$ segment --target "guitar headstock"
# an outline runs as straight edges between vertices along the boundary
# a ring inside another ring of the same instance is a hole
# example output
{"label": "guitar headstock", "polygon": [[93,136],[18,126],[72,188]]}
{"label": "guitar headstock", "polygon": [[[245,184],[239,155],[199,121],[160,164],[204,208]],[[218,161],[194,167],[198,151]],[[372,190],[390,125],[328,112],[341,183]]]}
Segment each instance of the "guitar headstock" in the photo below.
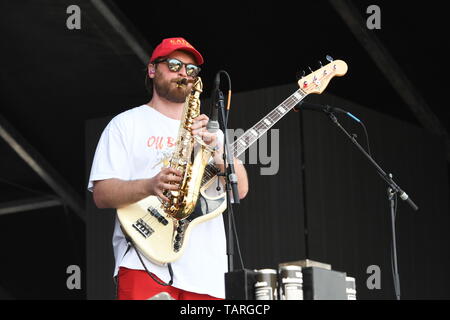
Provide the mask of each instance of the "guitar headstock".
{"label": "guitar headstock", "polygon": [[315,93],[319,94],[323,92],[328,85],[331,79],[336,76],[341,76],[345,75],[348,69],[347,65],[344,61],[340,60],[335,60],[315,71],[306,76],[302,77],[298,82],[299,87],[307,94]]}

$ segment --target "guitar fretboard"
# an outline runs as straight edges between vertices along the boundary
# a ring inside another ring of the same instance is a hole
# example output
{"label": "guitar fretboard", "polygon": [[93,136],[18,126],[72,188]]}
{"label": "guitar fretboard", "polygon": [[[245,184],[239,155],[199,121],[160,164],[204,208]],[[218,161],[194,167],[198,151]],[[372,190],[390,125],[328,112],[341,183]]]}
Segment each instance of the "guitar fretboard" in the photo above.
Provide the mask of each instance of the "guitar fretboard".
{"label": "guitar fretboard", "polygon": [[[307,95],[303,90],[299,89],[290,96],[268,114],[261,120],[243,134],[234,142],[230,145],[230,149],[233,153],[233,156],[237,158],[272,127],[276,123],[294,107]],[[211,163],[207,165],[201,184],[205,184],[217,174],[219,170]]]}

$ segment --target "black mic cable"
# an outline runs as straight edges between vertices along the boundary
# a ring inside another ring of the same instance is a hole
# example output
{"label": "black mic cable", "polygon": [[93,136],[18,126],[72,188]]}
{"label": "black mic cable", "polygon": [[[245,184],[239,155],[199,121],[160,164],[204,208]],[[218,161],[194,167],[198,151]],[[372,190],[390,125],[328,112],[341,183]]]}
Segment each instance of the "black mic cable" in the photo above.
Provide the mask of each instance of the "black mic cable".
{"label": "black mic cable", "polygon": [[208,124],[207,125],[207,130],[212,133],[213,133],[217,132],[220,128],[220,126],[218,120],[218,105],[217,107],[218,99],[218,92],[220,85],[220,70],[216,75],[214,81],[213,90],[211,94],[210,103],[211,107]]}
{"label": "black mic cable", "polygon": [[219,97],[218,96],[220,93],[220,75],[223,74],[227,77],[228,83],[228,89],[227,100],[225,120],[225,124],[227,127],[228,123],[228,118],[231,102],[232,89],[231,88],[231,79],[229,75],[226,71],[222,70],[221,70],[216,74],[215,83],[214,81],[215,88],[213,94],[215,98],[212,102],[214,107]]}
{"label": "black mic cable", "polygon": [[[228,73],[224,70],[220,70],[216,75],[214,82],[214,87],[213,91],[211,95],[211,105],[213,109],[211,111],[211,115],[214,121],[217,121],[218,106],[216,104],[218,103],[219,99],[223,99],[223,95],[220,89],[220,75],[223,74],[227,77],[228,83],[228,87],[227,102],[224,122],[226,128],[228,125],[228,120],[231,103],[231,97],[232,93],[231,84],[231,79]],[[236,245],[240,262],[242,269],[245,269],[242,255],[238,236],[236,226],[235,218],[232,210],[230,210],[231,224],[230,228],[231,228],[233,233],[236,240]],[[210,125],[215,126],[214,122]],[[227,134],[224,130],[224,135]],[[209,122],[207,128],[209,129]]]}

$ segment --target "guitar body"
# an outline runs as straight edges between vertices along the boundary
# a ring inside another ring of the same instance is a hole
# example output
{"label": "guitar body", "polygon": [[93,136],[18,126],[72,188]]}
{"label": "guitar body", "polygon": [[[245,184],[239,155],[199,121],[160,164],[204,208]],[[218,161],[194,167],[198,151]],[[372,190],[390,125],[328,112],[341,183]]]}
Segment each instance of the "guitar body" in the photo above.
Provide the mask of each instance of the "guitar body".
{"label": "guitar body", "polygon": [[193,228],[197,225],[218,216],[225,211],[227,205],[226,192],[214,197],[210,197],[205,194],[205,191],[210,184],[206,184],[200,191],[200,194],[194,210],[188,217],[182,220],[181,225],[177,219],[170,218],[164,211],[161,203],[158,197],[152,196],[145,198],[140,201],[126,207],[117,210],[117,214],[121,225],[122,231],[132,239],[134,244],[137,248],[146,258],[155,263],[161,265],[172,262],[178,259],[183,253]]}

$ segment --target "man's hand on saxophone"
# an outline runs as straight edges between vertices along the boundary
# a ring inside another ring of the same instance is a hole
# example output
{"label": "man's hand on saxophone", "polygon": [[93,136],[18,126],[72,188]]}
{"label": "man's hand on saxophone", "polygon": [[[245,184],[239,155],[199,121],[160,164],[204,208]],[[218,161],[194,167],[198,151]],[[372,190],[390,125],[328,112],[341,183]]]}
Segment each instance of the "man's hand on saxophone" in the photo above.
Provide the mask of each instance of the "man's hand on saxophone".
{"label": "man's hand on saxophone", "polygon": [[168,167],[170,168],[162,168],[160,172],[154,177],[149,179],[149,194],[154,195],[160,197],[164,201],[168,202],[169,200],[163,193],[164,191],[169,190],[177,191],[179,188],[179,184],[182,180],[182,173],[178,170]]}
{"label": "man's hand on saxophone", "polygon": [[[202,138],[204,142],[212,147],[218,147],[214,155],[214,161],[217,167],[222,171],[224,171],[223,158],[223,145],[219,144],[216,133],[212,133],[208,132],[206,127],[208,123],[209,119],[204,113],[194,119],[194,123],[191,128],[194,135],[198,135]],[[239,195],[240,199],[244,198],[248,192],[248,180],[246,171],[242,163],[238,159],[234,158],[234,164],[236,173],[238,177],[239,184],[238,185]]]}
{"label": "man's hand on saxophone", "polygon": [[218,146],[217,145],[217,137],[216,133],[211,133],[207,131],[207,125],[209,121],[209,117],[204,114],[201,114],[193,120],[194,122],[191,128],[192,130],[192,134],[200,136],[205,143],[206,144],[212,147]]}

